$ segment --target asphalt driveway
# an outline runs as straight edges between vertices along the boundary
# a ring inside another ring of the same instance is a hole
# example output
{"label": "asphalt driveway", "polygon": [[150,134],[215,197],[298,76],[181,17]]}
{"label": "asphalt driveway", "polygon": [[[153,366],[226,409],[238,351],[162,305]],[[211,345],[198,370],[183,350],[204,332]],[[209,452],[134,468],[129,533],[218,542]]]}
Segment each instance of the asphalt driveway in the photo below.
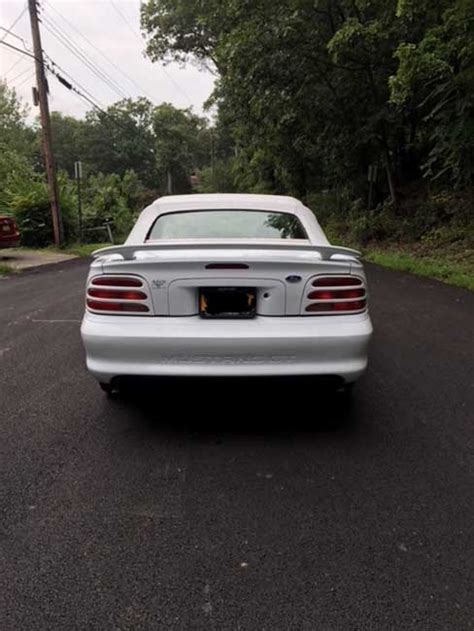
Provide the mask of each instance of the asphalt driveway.
{"label": "asphalt driveway", "polygon": [[305,380],[162,381],[126,400],[108,401],[85,371],[79,331],[87,262],[77,261],[0,280],[0,629],[191,629],[294,630],[474,629],[474,294],[429,280],[368,266],[375,334],[369,372],[357,388],[352,408],[346,409]]}

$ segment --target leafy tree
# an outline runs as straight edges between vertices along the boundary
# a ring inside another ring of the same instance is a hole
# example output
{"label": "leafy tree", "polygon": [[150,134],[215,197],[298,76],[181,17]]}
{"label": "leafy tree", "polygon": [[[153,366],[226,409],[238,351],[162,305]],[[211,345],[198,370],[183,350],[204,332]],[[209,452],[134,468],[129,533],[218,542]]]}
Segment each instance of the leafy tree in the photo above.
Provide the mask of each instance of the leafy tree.
{"label": "leafy tree", "polygon": [[35,133],[26,123],[28,113],[28,109],[19,99],[14,89],[8,87],[6,81],[0,81],[0,151],[10,150],[15,151],[25,156],[31,157],[34,152],[32,147]]}
{"label": "leafy tree", "polygon": [[[16,218],[21,234],[22,245],[32,247],[44,247],[53,244],[53,229],[48,190],[45,179],[42,175],[36,174],[26,180],[18,173],[15,179],[10,181],[10,186],[6,192],[8,207]],[[58,179],[60,202],[66,242],[73,242],[77,237],[77,220],[74,193],[71,182],[65,173],[60,173]]]}
{"label": "leafy tree", "polygon": [[[195,59],[210,62],[219,74],[213,101],[218,107],[219,117],[230,127],[237,154],[231,166],[235,183],[246,190],[292,191],[302,197],[315,190],[348,188],[355,197],[365,194],[368,165],[378,164],[386,174],[386,191],[397,202],[397,190],[420,177],[421,167],[431,178],[444,167],[472,176],[472,165],[468,162],[472,91],[472,0],[441,0],[437,4],[424,0],[285,0],[281,2],[236,0],[202,2],[198,0],[149,0],[142,5],[142,26],[148,37],[147,52],[154,61]],[[439,67],[448,68],[458,79],[442,88]],[[429,74],[434,84],[424,90],[417,88]],[[427,135],[431,133],[434,154],[427,146]],[[437,52],[433,55],[433,40],[438,39]],[[453,89],[460,97],[453,100]],[[443,106],[435,102],[440,95]]]}
{"label": "leafy tree", "polygon": [[152,59],[157,60],[184,62],[190,58],[198,59],[203,63],[212,60],[218,66],[215,52],[218,39],[225,26],[227,14],[227,3],[219,0],[207,0],[205,4],[200,0],[150,0],[142,4],[141,13],[142,26],[145,32],[154,34],[148,43],[148,53]]}
{"label": "leafy tree", "polygon": [[56,164],[58,168],[67,172],[70,177],[74,177],[74,163],[83,159],[84,134],[86,133],[87,123],[70,116],[66,116],[58,112],[52,112],[51,117],[53,148]]}
{"label": "leafy tree", "polygon": [[155,158],[155,148],[152,127],[153,106],[151,102],[143,97],[134,101],[127,99],[118,102],[106,109],[105,113],[95,110],[89,112],[86,116],[86,123],[83,128],[80,149],[81,157],[87,164],[92,172],[114,173],[123,176],[127,170],[132,169],[139,174],[145,185],[154,188],[156,183]]}
{"label": "leafy tree", "polygon": [[154,110],[152,123],[155,140],[156,167],[160,184],[159,188],[161,192],[185,193],[191,191],[190,176],[195,169],[204,165],[208,159],[205,135],[206,124],[205,120],[195,115],[189,110],[180,110],[165,102]]}
{"label": "leafy tree", "polygon": [[[474,173],[474,29],[474,0],[459,0],[455,2],[445,3],[441,18],[437,24],[426,30],[422,39],[418,43],[401,42],[395,54],[399,61],[398,73],[390,79],[392,101],[404,109],[418,108],[422,113],[424,126],[429,136],[427,161],[421,166],[425,174],[435,180],[442,178],[447,182],[451,181],[462,186],[473,184]],[[429,4],[422,2],[414,5],[405,0],[399,4],[399,15],[409,21],[417,19],[421,10],[430,11]]]}

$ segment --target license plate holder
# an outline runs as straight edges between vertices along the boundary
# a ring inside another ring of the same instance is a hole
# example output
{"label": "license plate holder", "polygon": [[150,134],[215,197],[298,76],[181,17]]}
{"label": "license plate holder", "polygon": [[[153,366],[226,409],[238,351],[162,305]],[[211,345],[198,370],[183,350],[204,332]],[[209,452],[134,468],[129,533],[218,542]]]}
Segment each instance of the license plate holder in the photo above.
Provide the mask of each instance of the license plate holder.
{"label": "license plate holder", "polygon": [[199,314],[202,318],[211,319],[247,319],[256,317],[256,309],[257,303],[255,287],[201,287],[199,290]]}

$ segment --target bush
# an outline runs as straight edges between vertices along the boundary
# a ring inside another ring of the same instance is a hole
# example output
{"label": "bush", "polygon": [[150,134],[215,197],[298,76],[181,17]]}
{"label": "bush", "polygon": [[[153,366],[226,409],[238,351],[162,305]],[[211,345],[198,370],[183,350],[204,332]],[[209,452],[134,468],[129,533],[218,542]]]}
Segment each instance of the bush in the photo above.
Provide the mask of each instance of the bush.
{"label": "bush", "polygon": [[[107,222],[111,222],[114,240],[121,241],[128,235],[135,221],[136,214],[135,209],[139,202],[142,191],[133,172],[127,172],[123,178],[115,174],[105,175],[101,173],[90,177],[84,185],[84,195],[85,199],[84,210],[84,218],[90,228],[103,226]],[[97,232],[93,231],[91,238],[97,240]]]}
{"label": "bush", "polygon": [[[47,185],[42,178],[36,176],[17,186],[15,192],[9,192],[8,207],[16,218],[21,234],[22,245],[29,247],[46,247],[54,243],[52,219]],[[65,175],[61,174],[58,179],[58,184],[60,199],[61,212],[66,243],[74,241],[77,237],[77,214],[74,207],[74,200],[70,183]]]}
{"label": "bush", "polygon": [[350,201],[346,196],[329,193],[309,196],[309,203],[331,240],[338,241],[343,237],[346,243],[365,245],[371,242],[388,242],[392,244],[415,243],[447,244],[462,241],[471,248],[474,238],[474,197],[469,189],[462,194],[440,194],[425,198],[413,198],[401,208],[395,209],[390,201],[370,211],[366,209],[363,200]]}

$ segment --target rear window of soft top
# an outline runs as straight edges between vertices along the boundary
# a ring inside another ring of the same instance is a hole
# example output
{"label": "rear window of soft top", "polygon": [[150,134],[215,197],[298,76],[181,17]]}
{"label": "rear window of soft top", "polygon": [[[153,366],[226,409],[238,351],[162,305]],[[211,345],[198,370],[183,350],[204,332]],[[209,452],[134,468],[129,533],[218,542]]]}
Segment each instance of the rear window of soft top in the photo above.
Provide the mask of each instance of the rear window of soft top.
{"label": "rear window of soft top", "polygon": [[299,219],[294,215],[290,213],[271,211],[230,209],[232,210],[204,210],[164,213],[157,218],[148,235],[148,240],[175,239],[254,239],[307,239],[307,235]]}

